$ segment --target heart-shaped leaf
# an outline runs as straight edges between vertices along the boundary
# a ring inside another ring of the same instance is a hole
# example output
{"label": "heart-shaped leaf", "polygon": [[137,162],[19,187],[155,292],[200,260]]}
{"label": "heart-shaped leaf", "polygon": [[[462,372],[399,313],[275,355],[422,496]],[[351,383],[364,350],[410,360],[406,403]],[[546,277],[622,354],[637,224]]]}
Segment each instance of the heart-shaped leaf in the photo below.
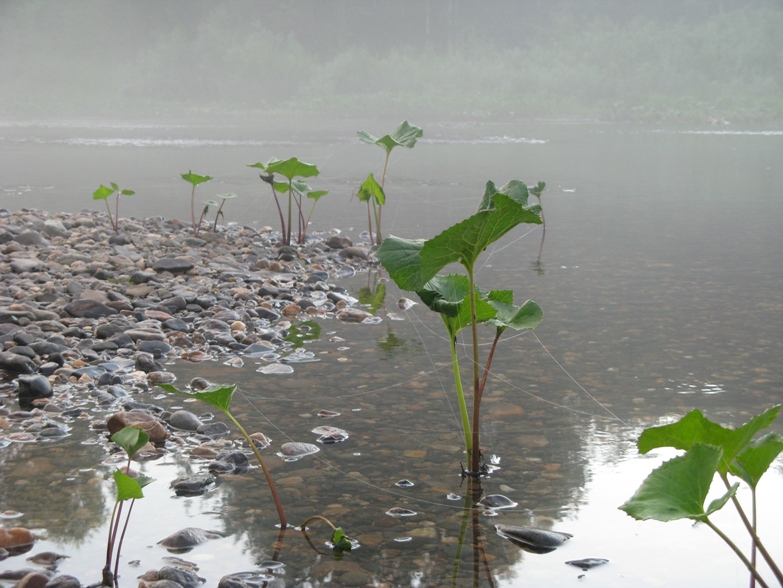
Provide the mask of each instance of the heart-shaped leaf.
{"label": "heart-shaped leaf", "polygon": [[117,489],[117,502],[119,502],[131,499],[140,499],[144,497],[141,486],[137,480],[123,473],[119,470],[116,470],[113,475]]}
{"label": "heart-shaped leaf", "polygon": [[209,181],[214,178],[210,176],[205,176],[194,174],[190,171],[189,172],[181,175],[182,179],[183,179],[192,184],[194,187],[202,183]]}
{"label": "heart-shaped leaf", "polygon": [[386,199],[384,190],[375,179],[373,174],[371,173],[360,187],[356,197],[363,202],[367,202],[374,200],[376,204],[383,205]]}
{"label": "heart-shaped leaf", "polygon": [[131,457],[140,449],[146,445],[149,441],[149,435],[144,431],[137,427],[131,426],[126,426],[111,437],[112,441],[125,450],[127,454]]}
{"label": "heart-shaped leaf", "polygon": [[737,429],[727,428],[709,420],[698,410],[691,411],[678,421],[668,425],[646,429],[639,438],[637,445],[641,453],[646,453],[653,449],[661,447],[671,447],[687,450],[695,443],[699,442],[721,447],[723,452],[719,470],[724,475],[736,457],[747,449],[757,433],[771,425],[776,418],[780,408],[779,404],[756,416]]}
{"label": "heart-shaped leaf", "polygon": [[409,148],[413,148],[417,139],[423,136],[423,130],[419,127],[411,124],[405,119],[391,135],[386,135],[380,138],[376,138],[365,130],[358,131],[358,136],[364,143],[380,145],[388,154],[395,146],[403,146]]}
{"label": "heart-shaped leaf", "polygon": [[722,448],[697,442],[684,454],[665,462],[648,476],[630,499],[619,508],[634,518],[641,520],[653,519],[661,521],[668,521],[686,518],[701,520],[721,508],[736,491],[739,484],[734,485],[726,494],[711,503],[706,511],[703,506],[722,457]]}
{"label": "heart-shaped leaf", "polygon": [[751,443],[742,453],[737,456],[730,466],[729,471],[734,475],[741,478],[752,488],[756,487],[762,476],[773,462],[783,450],[783,436],[775,433],[770,433]]}
{"label": "heart-shaped leaf", "polygon": [[93,199],[96,200],[102,199],[103,201],[113,194],[116,190],[108,187],[101,184],[99,188],[93,193]]}
{"label": "heart-shaped leaf", "polygon": [[218,384],[214,384],[199,392],[194,392],[180,391],[172,385],[159,383],[157,385],[168,392],[186,395],[206,402],[224,412],[228,413],[232,397],[237,387],[236,384],[227,386],[223,386]]}

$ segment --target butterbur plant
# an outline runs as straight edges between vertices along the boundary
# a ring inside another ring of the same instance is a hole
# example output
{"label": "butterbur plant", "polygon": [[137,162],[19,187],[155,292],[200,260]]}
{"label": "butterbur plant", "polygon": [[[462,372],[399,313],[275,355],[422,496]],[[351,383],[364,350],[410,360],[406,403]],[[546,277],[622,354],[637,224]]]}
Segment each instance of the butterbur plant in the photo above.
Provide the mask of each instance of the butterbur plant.
{"label": "butterbur plant", "polygon": [[[685,453],[665,462],[648,476],[633,496],[619,508],[636,519],[666,521],[689,519],[707,525],[727,544],[748,569],[751,575],[751,587],[757,583],[764,588],[768,586],[756,567],[756,551],[760,554],[782,587],[783,575],[757,533],[756,489],[759,481],[783,449],[783,436],[772,432],[756,437],[763,430],[768,428],[777,417],[781,406],[776,406],[754,417],[737,429],[724,427],[706,418],[697,410],[691,411],[675,423],[645,429],[637,443],[638,449],[643,454],[657,448],[672,447]],[[752,540],[750,558],[735,544],[709,517],[725,506],[731,500]],[[751,498],[751,516],[747,515],[736,495],[741,480],[749,486]],[[726,489],[725,493],[705,506],[705,501],[716,476],[720,479]],[[729,476],[739,480],[732,483]]]}
{"label": "butterbur plant", "polygon": [[[274,158],[265,163],[259,162],[247,166],[260,169],[265,172],[258,174],[262,181],[270,185],[279,215],[283,245],[290,245],[293,225],[293,210],[296,205],[298,230],[297,235],[297,242],[301,244],[306,240],[306,228],[309,223],[315,204],[320,198],[328,193],[327,191],[313,191],[303,178],[315,177],[320,173],[316,165],[300,161],[295,156],[286,160],[281,160]],[[307,219],[305,219],[302,202],[305,197],[314,201]],[[284,214],[278,194],[287,194],[288,198],[287,207],[287,214]],[[279,174],[287,180],[284,182],[275,180],[275,174]]]}
{"label": "butterbur plant", "polygon": [[222,199],[220,203],[212,199],[204,201],[205,206],[202,211],[198,224],[200,226],[202,222],[206,217],[209,211],[210,206],[217,207],[214,223],[212,228],[213,232],[217,232],[217,227],[218,221],[222,216],[225,223],[225,216],[222,209],[226,201],[237,197],[237,194],[233,193],[228,193],[224,194],[219,194],[218,197]]}
{"label": "butterbur plant", "polygon": [[190,183],[192,187],[191,196],[191,219],[194,233],[194,237],[199,235],[200,222],[196,224],[195,209],[195,189],[199,184],[204,183],[213,179],[211,176],[202,176],[197,174],[193,174],[190,169],[189,172],[181,175],[182,179]]}
{"label": "butterbur plant", "polygon": [[[377,138],[364,130],[357,131],[361,141],[381,147],[385,152],[383,167],[380,184],[371,173],[360,188],[357,196],[359,200],[366,203],[368,208],[368,227],[371,243],[380,245],[382,241],[381,227],[382,215],[382,208],[386,200],[384,189],[389,159],[392,151],[395,147],[400,146],[412,149],[418,138],[423,137],[423,130],[419,127],[411,124],[405,119],[392,134]],[[373,238],[372,218],[375,222],[375,237]]]}
{"label": "butterbur plant", "polygon": [[[119,560],[124,537],[135,501],[143,497],[142,488],[154,480],[142,475],[130,476],[131,461],[136,452],[147,444],[149,440],[148,434],[136,427],[128,426],[113,435],[110,439],[126,452],[128,461],[125,469],[126,473],[118,469],[113,473],[117,494],[110,521],[105,564],[102,573],[102,585],[112,587],[117,586]],[[123,522],[123,505],[128,501],[130,502]],[[112,560],[114,556],[114,566],[112,571]]]}
{"label": "butterbur plant", "polygon": [[[430,309],[439,313],[448,332],[453,370],[470,470],[464,473],[475,476],[481,475],[483,470],[480,452],[480,406],[484,387],[496,347],[504,330],[510,327],[517,330],[532,330],[543,320],[543,312],[537,303],[528,300],[521,306],[514,306],[512,292],[508,290],[480,290],[476,284],[476,265],[480,255],[486,248],[521,223],[540,224],[540,205],[528,205],[528,188],[522,181],[514,180],[500,188],[488,181],[477,212],[429,240],[411,240],[391,236],[384,240],[376,255],[390,276],[401,289],[415,292]],[[465,329],[470,329],[473,402],[472,420],[468,413],[457,354],[457,335]],[[482,322],[496,327],[496,333],[483,370],[480,364],[478,326]],[[465,274],[438,274],[444,267],[457,262],[465,269]]]}
{"label": "butterbur plant", "polygon": [[[93,194],[93,200],[104,200],[106,203],[107,210],[111,226],[117,232],[119,232],[119,200],[121,196],[134,195],[135,191],[127,189],[120,189],[117,183],[111,182],[110,187],[104,186],[102,183],[97,190]],[[115,195],[115,214],[113,217],[108,200],[111,195]]]}
{"label": "butterbur plant", "polygon": [[270,473],[254,441],[231,413],[229,409],[233,395],[237,388],[236,384],[226,386],[222,385],[212,385],[199,392],[191,392],[181,391],[169,384],[156,384],[167,392],[184,395],[201,400],[222,411],[237,428],[254,453],[263,471],[275,504],[280,522],[281,529],[287,528],[287,522],[283,508]]}

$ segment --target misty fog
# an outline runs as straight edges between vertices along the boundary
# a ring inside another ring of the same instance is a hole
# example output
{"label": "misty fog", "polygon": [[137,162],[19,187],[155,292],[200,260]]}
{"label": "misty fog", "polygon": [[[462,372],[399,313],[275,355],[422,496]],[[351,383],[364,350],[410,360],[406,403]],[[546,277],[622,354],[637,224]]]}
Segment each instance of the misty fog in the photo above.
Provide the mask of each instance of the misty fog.
{"label": "misty fog", "polygon": [[394,0],[302,0],[286,3],[266,0],[199,1],[35,0],[20,2],[5,0],[0,5],[0,116],[87,117],[156,117],[306,114],[335,116],[389,114],[392,118],[420,116],[482,118],[591,118],[605,120],[705,120],[717,118],[755,120],[779,119],[783,111],[783,6],[777,0],[657,0],[641,3],[604,0]]}

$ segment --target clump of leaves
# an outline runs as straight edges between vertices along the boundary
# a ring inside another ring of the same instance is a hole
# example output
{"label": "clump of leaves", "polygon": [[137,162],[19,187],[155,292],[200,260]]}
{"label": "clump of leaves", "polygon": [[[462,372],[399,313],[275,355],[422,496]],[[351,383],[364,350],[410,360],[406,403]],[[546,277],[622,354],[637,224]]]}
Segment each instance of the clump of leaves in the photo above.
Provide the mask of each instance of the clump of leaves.
{"label": "clump of leaves", "polygon": [[182,179],[183,179],[192,185],[191,200],[191,211],[192,223],[194,234],[197,237],[199,233],[201,218],[196,224],[195,209],[195,189],[199,184],[204,183],[213,179],[211,176],[202,176],[197,174],[193,174],[190,169],[189,172],[181,175]]}
{"label": "clump of leaves", "polygon": [[[388,164],[392,150],[398,146],[403,146],[412,150],[418,138],[423,137],[423,131],[420,127],[412,125],[405,119],[392,134],[377,138],[364,130],[358,131],[359,139],[366,143],[377,145],[385,151],[384,164],[380,183],[378,183],[373,174],[369,175],[358,191],[357,197],[362,202],[367,203],[368,227],[371,243],[380,245],[382,241],[381,227],[382,215],[382,208],[386,200],[384,188]],[[372,219],[375,218],[375,236],[373,237]]]}
{"label": "clump of leaves", "polygon": [[213,232],[217,232],[217,227],[218,221],[221,216],[225,219],[222,209],[226,201],[237,197],[237,194],[233,193],[228,193],[224,194],[219,194],[218,197],[222,199],[220,203],[212,199],[204,201],[205,205],[198,222],[199,227],[206,217],[209,211],[210,206],[215,206],[217,209],[213,226]]}
{"label": "clump of leaves", "polygon": [[[637,443],[639,451],[643,454],[660,447],[671,447],[685,452],[681,455],[665,462],[648,476],[633,496],[619,508],[638,520],[672,521],[685,518],[706,524],[723,539],[750,571],[752,577],[751,586],[756,581],[763,587],[768,586],[756,568],[756,549],[761,554],[782,587],[783,575],[757,534],[756,488],[763,475],[783,449],[783,436],[771,432],[757,438],[757,434],[771,425],[777,417],[780,406],[776,406],[756,416],[737,429],[724,427],[708,419],[698,410],[691,411],[676,423],[645,429]],[[751,557],[747,557],[730,538],[708,518],[730,501],[733,503],[753,542]],[[752,512],[750,520],[736,496],[740,482],[730,483],[729,474],[746,483],[751,489]],[[704,508],[704,504],[716,474],[724,484],[727,491]]]}
{"label": "clump of leaves", "polygon": [[275,504],[282,529],[287,528],[287,523],[283,508],[270,473],[255,443],[242,426],[231,413],[229,408],[233,395],[237,388],[236,384],[226,386],[214,384],[199,392],[193,392],[181,391],[169,384],[156,384],[161,388],[170,393],[182,394],[201,400],[222,411],[237,428],[255,454],[264,474]]}
{"label": "clump of leaves", "polygon": [[[522,181],[514,180],[500,188],[488,182],[476,213],[429,240],[411,240],[391,236],[384,240],[376,255],[400,289],[415,292],[430,309],[440,314],[449,335],[452,364],[467,452],[471,469],[467,474],[480,475],[482,470],[480,455],[480,407],[483,390],[501,334],[508,327],[518,330],[534,329],[543,319],[543,311],[537,303],[528,300],[521,306],[513,305],[513,293],[508,290],[482,291],[476,284],[475,268],[480,254],[490,245],[521,223],[541,224],[539,205],[528,205],[528,188]],[[457,354],[456,337],[463,329],[470,329],[472,346],[473,405],[472,424],[467,410]],[[496,334],[484,368],[480,368],[478,326],[482,322],[496,327]],[[439,271],[453,263],[461,263],[467,274],[438,275]]]}
{"label": "clump of leaves", "polygon": [[[298,230],[297,235],[297,242],[301,244],[305,242],[306,234],[306,229],[309,224],[316,202],[329,192],[323,190],[315,191],[305,182],[303,178],[315,177],[320,173],[316,165],[299,161],[295,156],[286,160],[281,160],[274,158],[265,163],[259,162],[247,166],[260,169],[267,173],[259,173],[260,179],[271,187],[280,218],[283,245],[290,245],[291,241],[294,205],[296,206]],[[309,214],[305,220],[302,204],[305,197],[314,201]],[[278,194],[288,194],[287,216],[283,213]],[[275,181],[275,173],[282,176],[288,181],[284,182]]]}
{"label": "clump of leaves", "polygon": [[[105,565],[102,572],[102,585],[112,587],[117,584],[118,570],[120,554],[124,537],[135,501],[143,497],[142,488],[152,482],[151,478],[141,475],[132,477],[118,469],[113,474],[117,493],[110,521]],[[126,472],[130,472],[131,461],[136,452],[147,444],[149,440],[149,434],[136,427],[128,426],[113,435],[110,439],[125,451],[128,459],[126,468]],[[122,518],[123,505],[126,501],[131,501],[123,523]],[[112,558],[114,554],[114,568],[112,572]]]}
{"label": "clump of leaves", "polygon": [[[117,183],[111,182],[109,187],[102,185],[93,193],[93,200],[104,200],[106,203],[107,210],[111,226],[117,233],[119,230],[119,202],[120,196],[134,195],[135,191],[127,189],[120,189]],[[111,208],[108,202],[108,198],[113,195],[115,195],[115,215],[112,216]]]}

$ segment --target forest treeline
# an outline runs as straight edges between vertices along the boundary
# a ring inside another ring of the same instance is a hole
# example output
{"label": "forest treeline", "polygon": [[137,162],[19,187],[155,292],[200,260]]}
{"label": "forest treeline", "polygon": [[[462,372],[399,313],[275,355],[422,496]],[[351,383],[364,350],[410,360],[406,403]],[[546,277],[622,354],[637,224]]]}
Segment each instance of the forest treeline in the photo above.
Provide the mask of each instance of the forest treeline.
{"label": "forest treeline", "polygon": [[643,3],[620,0],[383,0],[230,0],[218,3],[207,0],[29,0],[19,2],[1,0],[0,5],[0,116],[179,116],[210,113],[227,115],[297,112],[327,115],[397,113],[403,116],[573,118],[656,120],[783,120],[783,5],[779,0],[649,0]]}

